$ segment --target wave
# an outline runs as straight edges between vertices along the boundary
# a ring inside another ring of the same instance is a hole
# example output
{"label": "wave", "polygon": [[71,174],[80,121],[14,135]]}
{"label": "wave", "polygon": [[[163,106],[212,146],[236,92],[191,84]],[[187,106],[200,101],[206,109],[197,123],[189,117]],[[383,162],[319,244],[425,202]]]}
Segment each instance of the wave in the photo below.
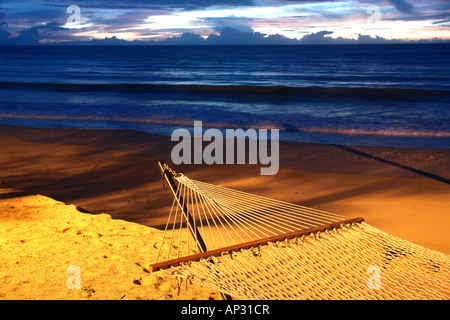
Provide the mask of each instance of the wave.
{"label": "wave", "polygon": [[[258,121],[251,124],[241,125],[229,122],[202,121],[203,129],[211,128],[228,129],[247,129],[251,128],[258,129],[277,129],[283,132],[291,132],[341,135],[352,136],[360,136],[364,135],[369,136],[409,137],[449,138],[450,138],[450,131],[442,131],[422,129],[410,129],[388,128],[383,129],[377,128],[369,128],[365,129],[359,128],[342,128],[320,127],[296,127],[288,125],[278,124],[265,121]],[[31,115],[9,114],[0,114],[0,119],[42,120],[53,121],[70,121],[93,122],[111,122],[151,124],[164,126],[190,128],[193,127],[193,120],[161,118],[154,118],[148,119],[142,118],[103,116],[96,117],[90,116],[76,116],[54,115]]]}
{"label": "wave", "polygon": [[171,93],[175,92],[179,93],[216,94],[221,94],[256,97],[261,96],[296,97],[349,98],[380,99],[400,99],[402,100],[414,98],[439,97],[450,97],[450,90],[440,90],[405,88],[391,88],[387,87],[381,88],[359,87],[310,87],[266,86],[244,85],[205,85],[183,84],[160,84],[138,83],[44,83],[18,82],[0,82],[0,88],[13,89],[28,89],[53,90],[67,92],[124,92]]}
{"label": "wave", "polygon": [[[127,117],[101,116],[96,117],[90,116],[76,116],[54,115],[31,115],[9,114],[0,114],[0,119],[11,119],[34,120],[65,121],[75,121],[98,122],[116,122],[133,123],[156,124],[171,126],[177,126],[189,128],[193,126],[193,120],[159,118],[154,117],[150,119],[143,118]],[[261,121],[252,125],[242,126],[232,123],[210,121],[205,123],[203,120],[203,127],[208,128],[233,129],[244,128],[246,129],[250,127],[260,129],[278,129],[282,131],[287,131],[283,126],[279,126],[271,123]]]}
{"label": "wave", "polygon": [[341,128],[298,128],[298,131],[302,132],[317,133],[348,135],[354,136],[355,135],[387,136],[394,137],[427,137],[446,138],[450,138],[450,131],[440,131],[424,130],[392,129],[363,129]]}

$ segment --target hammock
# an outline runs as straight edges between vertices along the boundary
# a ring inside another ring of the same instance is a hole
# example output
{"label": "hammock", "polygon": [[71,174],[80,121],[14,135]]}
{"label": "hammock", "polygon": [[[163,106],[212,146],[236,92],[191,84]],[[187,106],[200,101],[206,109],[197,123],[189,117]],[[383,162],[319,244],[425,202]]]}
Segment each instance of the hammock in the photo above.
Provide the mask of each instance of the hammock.
{"label": "hammock", "polygon": [[195,282],[239,299],[446,299],[450,298],[450,257],[445,254],[414,244],[379,230],[368,224],[361,218],[351,218],[251,194],[191,179],[175,172],[161,161],[160,168],[173,194],[174,198],[155,263],[150,266],[153,272],[162,270],[177,278]]}

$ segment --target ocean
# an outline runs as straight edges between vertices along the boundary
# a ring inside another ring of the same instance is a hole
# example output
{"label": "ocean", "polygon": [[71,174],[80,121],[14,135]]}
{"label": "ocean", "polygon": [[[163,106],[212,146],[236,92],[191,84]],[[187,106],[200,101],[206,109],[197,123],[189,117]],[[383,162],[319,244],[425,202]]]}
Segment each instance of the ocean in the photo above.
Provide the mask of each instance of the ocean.
{"label": "ocean", "polygon": [[428,148],[450,148],[450,44],[392,44],[386,45],[250,46],[8,46],[0,47],[0,124],[50,128],[109,128],[132,129],[156,134],[169,135],[177,128],[192,129],[194,120],[202,120],[204,129],[212,127],[224,130],[228,128],[280,129],[280,140],[334,144]]}

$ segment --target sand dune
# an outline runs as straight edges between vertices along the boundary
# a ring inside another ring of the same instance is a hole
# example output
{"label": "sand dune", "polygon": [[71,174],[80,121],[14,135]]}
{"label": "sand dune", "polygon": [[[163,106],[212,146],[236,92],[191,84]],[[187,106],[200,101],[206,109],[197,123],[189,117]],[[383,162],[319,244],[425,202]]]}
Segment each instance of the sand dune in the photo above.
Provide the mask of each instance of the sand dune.
{"label": "sand dune", "polygon": [[[149,263],[154,261],[161,238],[162,232],[156,229],[112,218],[106,214],[94,215],[80,212],[75,205],[68,205],[41,195],[29,195],[13,188],[0,188],[0,237],[1,245],[0,256],[1,280],[0,299],[7,299],[184,299],[218,299],[218,293],[195,285],[189,285],[188,291],[183,284],[178,293],[177,283],[169,276],[161,272],[152,274],[148,270]],[[69,266],[78,266],[80,288],[76,287],[77,281]]]}

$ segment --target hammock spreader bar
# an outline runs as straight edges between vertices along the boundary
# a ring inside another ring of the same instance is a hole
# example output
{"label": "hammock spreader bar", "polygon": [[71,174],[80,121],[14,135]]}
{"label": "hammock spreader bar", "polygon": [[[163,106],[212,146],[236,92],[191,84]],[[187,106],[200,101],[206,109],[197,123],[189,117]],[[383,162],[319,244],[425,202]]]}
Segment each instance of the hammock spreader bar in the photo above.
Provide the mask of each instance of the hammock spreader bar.
{"label": "hammock spreader bar", "polygon": [[326,224],[316,227],[292,232],[270,237],[235,245],[191,255],[150,265],[150,271],[153,272],[178,266],[183,262],[198,261],[212,256],[216,257],[228,252],[241,250],[268,244],[270,242],[282,241],[294,238],[308,235],[313,233],[322,232],[343,226],[343,225],[359,223],[364,221],[364,219],[360,217],[346,220],[338,222]]}

